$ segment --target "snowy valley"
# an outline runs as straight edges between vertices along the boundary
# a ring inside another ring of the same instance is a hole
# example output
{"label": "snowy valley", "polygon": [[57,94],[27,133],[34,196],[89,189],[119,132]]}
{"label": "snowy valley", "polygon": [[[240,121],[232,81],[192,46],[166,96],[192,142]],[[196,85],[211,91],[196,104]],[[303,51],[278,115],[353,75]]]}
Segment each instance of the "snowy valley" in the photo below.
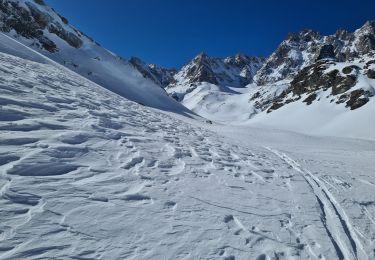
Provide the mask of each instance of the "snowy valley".
{"label": "snowy valley", "polygon": [[251,57],[241,54],[222,59],[200,54],[179,71],[146,64],[137,58],[125,60],[108,51],[70,25],[67,20],[39,1],[19,0],[1,0],[0,5],[0,171],[0,259],[219,259],[228,260],[249,259],[264,260],[295,259],[375,259],[375,127],[371,117],[375,109],[374,89],[375,85],[375,25],[370,21],[354,33],[339,32],[334,36],[324,36],[308,31],[290,35],[270,57]]}

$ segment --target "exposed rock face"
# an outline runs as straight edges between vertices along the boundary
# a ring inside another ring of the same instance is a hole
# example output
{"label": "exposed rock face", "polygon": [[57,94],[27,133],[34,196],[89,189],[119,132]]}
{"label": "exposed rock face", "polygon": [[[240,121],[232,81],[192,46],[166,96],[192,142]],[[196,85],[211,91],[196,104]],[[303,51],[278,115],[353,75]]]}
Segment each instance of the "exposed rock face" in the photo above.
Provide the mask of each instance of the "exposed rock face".
{"label": "exposed rock face", "polygon": [[350,107],[351,110],[353,110],[361,107],[366,104],[369,100],[369,97],[373,96],[373,94],[367,91],[365,91],[361,89],[357,90],[355,90],[350,93],[350,95],[349,99],[346,103],[346,107]]}
{"label": "exposed rock face", "polygon": [[56,35],[73,47],[80,48],[84,42],[80,39],[81,33],[72,28],[68,29],[64,28],[68,22],[66,19],[60,16],[60,18],[53,17],[39,8],[47,8],[43,1],[35,1],[35,3],[31,1],[25,2],[26,7],[20,5],[17,1],[7,0],[0,0],[0,30],[4,32],[9,32],[14,29],[18,35],[35,41],[35,44],[50,52],[55,52],[59,50],[55,42],[48,37],[47,31]]}
{"label": "exposed rock face", "polygon": [[367,73],[368,78],[375,79],[375,70],[369,69],[368,68]]}
{"label": "exposed rock face", "polygon": [[334,46],[331,44],[327,44],[329,45],[323,45],[320,50],[319,56],[318,56],[317,60],[328,59],[335,59]]}
{"label": "exposed rock face", "polygon": [[129,63],[133,66],[146,78],[150,79],[163,88],[174,82],[174,78],[173,77],[177,72],[177,70],[173,69],[169,69],[163,68],[154,64],[146,64],[138,58],[134,57],[133,57],[129,59]]}
{"label": "exposed rock face", "polygon": [[316,93],[313,93],[310,95],[304,100],[302,101],[304,102],[308,105],[312,104],[312,103],[315,99],[316,101],[317,95]]}

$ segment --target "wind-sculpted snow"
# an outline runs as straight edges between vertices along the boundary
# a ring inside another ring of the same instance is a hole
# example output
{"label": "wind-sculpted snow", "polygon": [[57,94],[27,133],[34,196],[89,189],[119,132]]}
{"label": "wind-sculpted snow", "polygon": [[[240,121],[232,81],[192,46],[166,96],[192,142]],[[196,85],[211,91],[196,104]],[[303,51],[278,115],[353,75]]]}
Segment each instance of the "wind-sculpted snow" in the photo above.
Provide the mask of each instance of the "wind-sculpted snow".
{"label": "wind-sculpted snow", "polygon": [[[75,74],[51,65],[36,63],[0,53],[0,80],[0,259],[294,259],[352,259],[374,259],[374,193],[367,192],[367,200],[357,204],[347,201],[343,204],[331,189],[345,189],[351,182],[334,177],[318,178],[285,154],[278,151],[236,141],[207,130],[198,121],[197,126],[126,100]],[[363,184],[374,190],[373,177],[362,176]],[[359,214],[345,212],[347,204],[356,206]]]}

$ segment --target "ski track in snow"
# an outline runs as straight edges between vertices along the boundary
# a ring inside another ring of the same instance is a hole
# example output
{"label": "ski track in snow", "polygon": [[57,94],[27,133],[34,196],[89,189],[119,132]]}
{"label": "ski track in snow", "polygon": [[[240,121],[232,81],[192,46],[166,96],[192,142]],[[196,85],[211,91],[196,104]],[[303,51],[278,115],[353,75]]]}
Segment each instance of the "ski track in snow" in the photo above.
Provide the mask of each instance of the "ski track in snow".
{"label": "ski track in snow", "polygon": [[[373,255],[373,228],[367,233],[372,235],[365,245],[345,211],[324,182],[285,154],[278,151],[236,144],[215,133],[123,99],[80,77],[49,65],[38,64],[0,53],[0,144],[0,259],[253,259],[370,259]],[[374,218],[363,202],[362,207],[367,222],[373,225]],[[371,181],[364,179],[365,185],[370,185]],[[337,183],[344,183],[336,178]]]}
{"label": "ski track in snow", "polygon": [[315,176],[307,170],[302,168],[298,163],[284,153],[268,148],[272,152],[281,158],[295,170],[301,174],[309,185],[317,200],[321,208],[322,214],[322,221],[335,249],[339,259],[364,259],[366,256],[362,245],[356,234],[354,229],[349,220],[344,210],[336,200],[336,199],[331,193],[326,186],[320,179],[319,177]]}

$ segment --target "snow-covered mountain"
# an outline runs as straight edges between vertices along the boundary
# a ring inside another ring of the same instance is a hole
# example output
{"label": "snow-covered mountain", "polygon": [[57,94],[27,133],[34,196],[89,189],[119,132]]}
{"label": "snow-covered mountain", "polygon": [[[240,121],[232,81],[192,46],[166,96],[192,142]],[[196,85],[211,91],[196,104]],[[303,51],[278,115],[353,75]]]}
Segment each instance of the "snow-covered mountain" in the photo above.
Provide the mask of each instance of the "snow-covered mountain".
{"label": "snow-covered mountain", "polygon": [[202,83],[209,83],[217,86],[220,90],[224,92],[228,91],[228,87],[242,88],[253,82],[253,78],[256,73],[262,66],[265,59],[261,57],[250,57],[245,55],[239,54],[222,59],[223,58],[217,58],[209,57],[206,53],[201,53],[174,75],[174,81],[166,88],[167,92],[177,100],[182,101],[187,93],[191,92],[195,89]]}
{"label": "snow-covered mountain", "polygon": [[225,87],[231,86],[232,87],[243,87],[250,83],[252,83],[253,77],[262,66],[265,59],[260,57],[249,57],[245,55],[239,54],[222,59],[223,58],[213,58],[204,53],[199,53],[190,63],[186,65],[175,75],[176,83],[168,88],[173,88],[173,85],[179,85],[205,82]]}
{"label": "snow-covered mountain", "polygon": [[270,57],[266,58],[237,55],[223,59],[210,57],[204,53],[200,54],[177,72],[170,73],[169,71],[160,69],[156,73],[150,70],[150,66],[138,61],[136,66],[146,78],[151,78],[161,86],[175,99],[179,101],[186,107],[202,116],[219,121],[246,121],[263,113],[269,113],[289,104],[300,100],[304,104],[309,105],[315,101],[321,101],[323,98],[316,98],[321,90],[325,90],[325,98],[331,103],[339,105],[337,109],[342,109],[342,103],[349,110],[357,109],[367,103],[374,94],[373,76],[373,69],[372,65],[375,47],[375,21],[368,21],[360,28],[354,32],[339,30],[333,35],[325,36],[311,30],[306,30],[296,33],[290,33]]}
{"label": "snow-covered mountain", "polygon": [[[250,94],[251,106],[255,107],[257,112],[253,114],[253,123],[258,121],[265,125],[308,133],[320,133],[334,135],[339,132],[351,135],[356,131],[353,127],[363,130],[361,136],[368,136],[365,132],[372,128],[367,121],[371,114],[375,112],[373,104],[375,92],[375,21],[369,21],[353,33],[341,29],[335,35],[324,36],[308,30],[289,36],[266,62],[255,78],[259,85]],[[263,93],[272,90],[278,91],[267,98]]]}
{"label": "snow-covered mountain", "polygon": [[67,19],[59,15],[42,1],[22,0],[2,0],[0,3],[0,30],[17,41],[27,46],[89,79],[122,96],[129,99],[148,106],[178,113],[189,113],[189,111],[180,104],[176,102],[166,95],[165,91],[150,79],[144,77],[141,73],[125,60],[102,47],[93,40],[69,24]]}
{"label": "snow-covered mountain", "polygon": [[312,64],[318,60],[325,58],[331,58],[339,62],[349,62],[356,58],[359,58],[370,53],[375,50],[375,21],[368,21],[360,28],[354,32],[350,32],[340,29],[334,35],[324,36],[317,32],[310,30],[304,30],[298,33],[292,33],[288,35],[287,39],[283,41],[277,49],[266,61],[264,65],[258,72],[255,78],[258,85],[263,85],[286,79],[292,79],[302,68]]}
{"label": "snow-covered mountain", "polygon": [[[286,40],[282,42],[272,55],[266,59],[258,58],[250,58],[240,55],[223,59],[212,58],[204,54],[198,55],[193,61],[182,68],[174,77],[175,81],[166,87],[166,91],[173,97],[195,113],[215,121],[237,123],[259,123],[277,128],[279,123],[286,129],[312,133],[312,128],[319,132],[325,132],[316,129],[331,129],[328,125],[334,124],[344,132],[350,134],[349,120],[354,122],[354,118],[364,118],[373,111],[371,101],[375,93],[375,21],[368,21],[360,28],[354,32],[339,30],[333,35],[325,36],[311,30],[304,30],[300,32],[289,34]],[[311,117],[309,126],[302,127],[298,125],[304,118],[304,114],[298,111],[303,111]],[[278,113],[280,120],[275,120],[275,115],[270,116],[277,110],[286,111]],[[347,122],[337,119],[346,113]],[[318,112],[314,110],[316,106],[325,108]],[[366,125],[365,120],[358,122],[358,125]],[[324,117],[310,115],[324,113]],[[332,134],[332,129],[325,134]],[[353,109],[360,112],[353,113]]]}

